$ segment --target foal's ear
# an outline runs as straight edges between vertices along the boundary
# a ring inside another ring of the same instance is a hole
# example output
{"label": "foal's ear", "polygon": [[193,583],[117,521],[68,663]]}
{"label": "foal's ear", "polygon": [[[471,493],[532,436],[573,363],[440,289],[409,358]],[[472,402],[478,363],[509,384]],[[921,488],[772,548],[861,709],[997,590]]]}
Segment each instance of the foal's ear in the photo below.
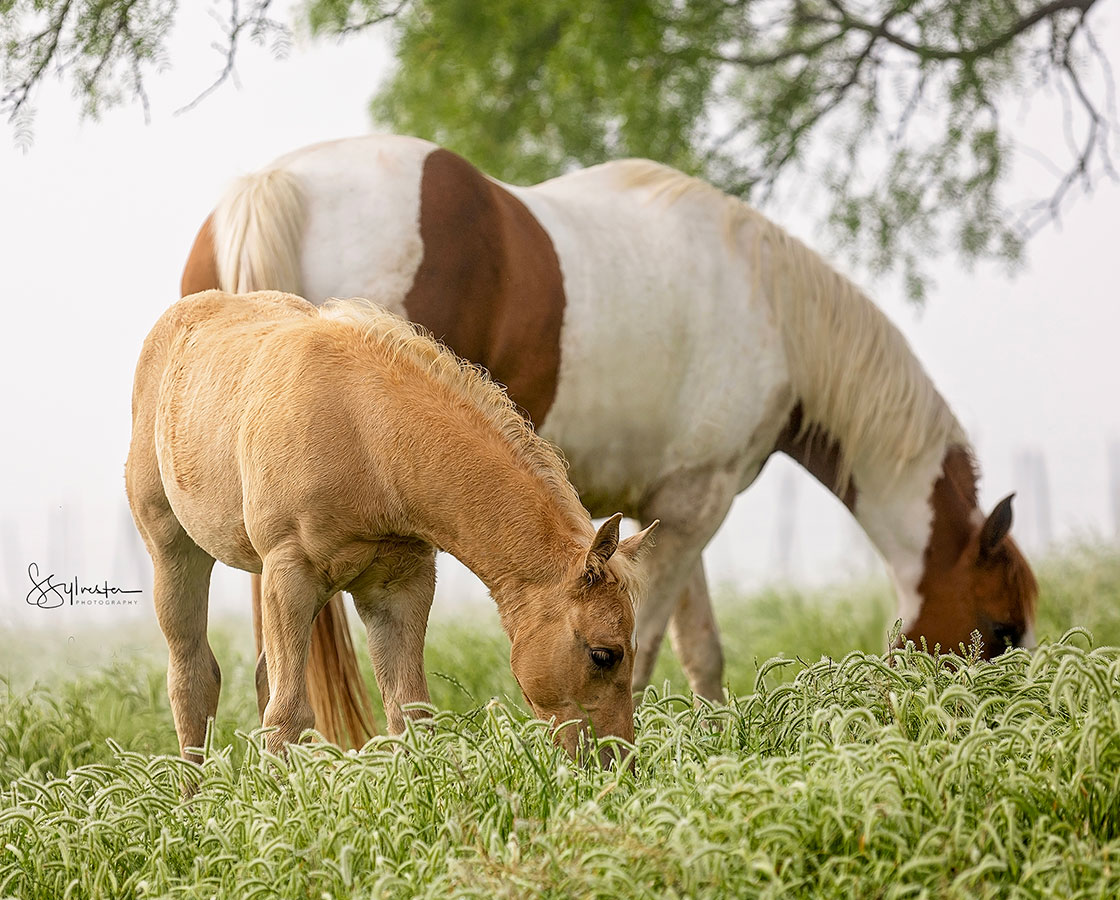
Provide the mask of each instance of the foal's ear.
{"label": "foal's ear", "polygon": [[619,526],[623,517],[622,513],[617,513],[608,519],[604,523],[598,530],[586,555],[585,562],[585,571],[588,576],[593,579],[601,576],[606,563],[616,551],[619,545]]}
{"label": "foal's ear", "polygon": [[1013,518],[1012,507],[1012,501],[1015,495],[1013,492],[998,503],[981,528],[979,539],[979,556],[982,561],[988,558],[1009,532],[1011,527]]}
{"label": "foal's ear", "polygon": [[641,559],[652,546],[653,542],[649,539],[659,524],[659,520],[654,520],[651,524],[641,531],[621,541],[618,548],[618,552],[635,561]]}

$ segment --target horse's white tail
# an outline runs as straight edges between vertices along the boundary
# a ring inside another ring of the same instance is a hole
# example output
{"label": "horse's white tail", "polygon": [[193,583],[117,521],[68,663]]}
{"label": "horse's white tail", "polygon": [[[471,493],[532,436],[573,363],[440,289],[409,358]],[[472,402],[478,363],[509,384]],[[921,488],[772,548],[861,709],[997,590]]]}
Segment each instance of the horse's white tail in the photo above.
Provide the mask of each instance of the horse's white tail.
{"label": "horse's white tail", "polygon": [[236,293],[244,293],[259,290],[278,290],[296,294],[303,293],[300,266],[300,244],[306,217],[304,196],[300,184],[294,175],[284,170],[274,169],[245,176],[236,182],[219,203],[213,214],[215,258],[221,289]]}
{"label": "horse's white tail", "polygon": [[[302,295],[301,243],[306,217],[306,205],[301,185],[294,175],[278,168],[249,175],[238,180],[221,200],[213,214],[213,240],[215,264],[221,289],[242,294],[258,290],[278,290]],[[318,730],[331,742],[360,746],[376,733],[368,693],[357,663],[341,595],[334,596],[322,610],[315,621],[307,671],[308,691]],[[260,576],[252,576],[253,621],[258,656],[262,648]],[[262,717],[267,698],[258,670],[258,701]]]}

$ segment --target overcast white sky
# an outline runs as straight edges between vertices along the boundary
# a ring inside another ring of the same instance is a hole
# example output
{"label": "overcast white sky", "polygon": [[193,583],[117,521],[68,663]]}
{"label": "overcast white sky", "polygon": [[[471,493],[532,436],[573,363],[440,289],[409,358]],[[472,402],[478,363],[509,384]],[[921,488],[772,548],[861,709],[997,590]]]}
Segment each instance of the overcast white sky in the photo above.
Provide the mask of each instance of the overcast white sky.
{"label": "overcast white sky", "polygon": [[[305,143],[370,131],[366,105],[389,60],[379,36],[367,36],[340,44],[296,45],[287,61],[276,62],[264,51],[247,47],[240,62],[241,90],[228,84],[187,115],[171,113],[205,86],[221,61],[206,49],[214,29],[203,11],[186,9],[171,49],[172,70],[150,81],[152,125],[146,126],[138,106],[114,110],[99,122],[78,122],[76,104],[54,83],[39,93],[34,143],[26,154],[14,147],[10,128],[0,126],[0,286],[5,318],[0,330],[0,429],[0,625],[43,625],[50,613],[26,605],[28,563],[83,581],[149,588],[119,547],[127,526],[122,471],[128,443],[131,376],[142,339],[164,308],[176,299],[182,263],[201,222],[230,179]],[[1120,248],[1120,187],[1105,183],[1069,210],[1060,229],[1048,228],[1030,244],[1028,265],[1014,277],[992,266],[968,274],[950,257],[933,263],[937,283],[922,314],[905,304],[888,284],[871,284],[871,292],[904,332],[976,441],[984,473],[982,495],[986,506],[1018,486],[1022,513],[1030,513],[1029,486],[1013,484],[1013,459],[1026,448],[1043,453],[1048,469],[1055,537],[1113,533],[1105,446],[1120,439],[1120,312],[1117,265]],[[865,569],[872,558],[845,512],[821,489],[784,460],[772,463],[758,484],[740,499],[708,553],[713,578],[752,585],[779,574],[776,526],[780,498],[793,496],[798,533],[788,574],[815,581]],[[1047,149],[1060,143],[1056,101],[1024,112],[1010,99],[1005,108],[1034,146]],[[222,573],[216,590],[247,610],[246,575]],[[1115,8],[1095,12],[1104,46],[1120,47]],[[1031,162],[1017,170],[1015,188],[1035,195],[1044,170]],[[771,210],[772,215],[814,245],[824,245],[809,222]],[[440,603],[450,605],[466,585],[456,573],[445,576]],[[151,618],[150,594],[145,592],[133,614]]]}

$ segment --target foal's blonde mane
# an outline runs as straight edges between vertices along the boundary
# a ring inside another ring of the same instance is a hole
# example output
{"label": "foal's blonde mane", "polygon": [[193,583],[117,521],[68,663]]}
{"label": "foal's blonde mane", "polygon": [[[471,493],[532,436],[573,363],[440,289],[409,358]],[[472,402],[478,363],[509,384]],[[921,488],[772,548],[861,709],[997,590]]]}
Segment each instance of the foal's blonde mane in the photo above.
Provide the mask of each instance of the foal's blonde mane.
{"label": "foal's blonde mane", "polygon": [[650,190],[655,198],[671,204],[689,198],[709,204],[738,253],[749,254],[755,289],[764,292],[781,333],[793,390],[804,411],[802,430],[825,429],[843,448],[836,486],[846,486],[854,468],[885,473],[892,480],[916,460],[935,456],[939,460],[949,445],[969,446],[964,431],[899,330],[855,284],[835,271],[816,253],[745,202],[695,178],[649,160],[625,160],[617,163],[625,186]]}
{"label": "foal's blonde mane", "polygon": [[352,330],[364,344],[377,348],[396,364],[410,363],[451,396],[460,398],[483,419],[550,490],[559,499],[578,510],[581,518],[589,520],[567,476],[566,466],[557,449],[535,432],[500,385],[496,384],[483,369],[459,357],[434,339],[421,327],[364,299],[330,299],[318,309],[321,318]]}

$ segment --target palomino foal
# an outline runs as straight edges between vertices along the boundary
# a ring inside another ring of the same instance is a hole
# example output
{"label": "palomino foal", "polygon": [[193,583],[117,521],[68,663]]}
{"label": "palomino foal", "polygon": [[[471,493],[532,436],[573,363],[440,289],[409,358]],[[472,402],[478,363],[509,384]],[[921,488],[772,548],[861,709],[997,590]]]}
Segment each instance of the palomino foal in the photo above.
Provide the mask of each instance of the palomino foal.
{"label": "palomino foal", "polygon": [[154,605],[169,646],[168,690],[182,754],[192,759],[218,703],[220,672],[206,636],[209,577],[215,559],[263,576],[263,651],[258,667],[259,698],[270,750],[280,751],[314,723],[305,677],[313,620],[333,593],[349,590],[366,627],[370,651],[392,733],[402,730],[407,703],[428,701],[422,650],[435,581],[435,549],[446,548],[488,584],[512,643],[511,665],[526,699],[540,718],[580,724],[560,731],[557,739],[574,756],[583,731],[633,741],[632,675],[639,558],[650,529],[620,542],[616,515],[596,532],[553,449],[533,433],[500,388],[393,314],[360,304],[336,302],[319,309],[297,297],[274,292],[234,296],[211,290],[179,301],[162,316],[146,339],[136,371],[126,485],[133,515],[154,562]]}

